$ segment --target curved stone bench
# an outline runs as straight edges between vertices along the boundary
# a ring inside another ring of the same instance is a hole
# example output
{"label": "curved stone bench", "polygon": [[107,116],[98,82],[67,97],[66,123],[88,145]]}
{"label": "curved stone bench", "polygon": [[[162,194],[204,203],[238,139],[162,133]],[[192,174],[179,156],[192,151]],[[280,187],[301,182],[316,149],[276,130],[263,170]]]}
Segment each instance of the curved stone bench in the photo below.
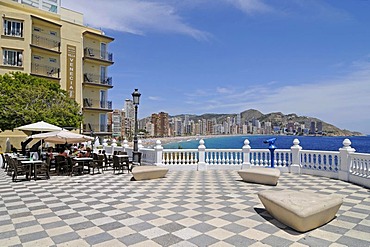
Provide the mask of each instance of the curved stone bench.
{"label": "curved stone bench", "polygon": [[238,173],[244,181],[249,182],[263,184],[272,185],[276,185],[280,176],[280,170],[273,168],[247,168],[249,169],[237,171],[239,172]]}
{"label": "curved stone bench", "polygon": [[278,191],[271,190],[267,191],[262,191],[258,193],[259,198],[270,215],[271,215],[279,221],[299,232],[305,232],[318,227],[332,220],[335,216],[343,201],[341,197],[334,195],[324,195],[311,192],[299,191],[291,191],[287,190],[283,191]]}
{"label": "curved stone bench", "polygon": [[132,169],[132,173],[135,180],[146,180],[160,178],[164,178],[167,173],[169,169],[167,168],[155,166],[136,166]]}

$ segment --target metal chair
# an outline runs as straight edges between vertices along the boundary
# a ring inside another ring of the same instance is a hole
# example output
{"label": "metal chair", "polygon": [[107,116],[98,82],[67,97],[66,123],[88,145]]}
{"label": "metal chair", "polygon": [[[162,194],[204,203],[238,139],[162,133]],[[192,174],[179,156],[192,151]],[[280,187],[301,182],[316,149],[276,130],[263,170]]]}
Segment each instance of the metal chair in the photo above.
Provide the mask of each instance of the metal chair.
{"label": "metal chair", "polygon": [[68,174],[70,169],[69,168],[68,162],[65,156],[61,155],[57,155],[56,154],[55,159],[57,174],[59,175],[64,174]]}
{"label": "metal chair", "polygon": [[17,180],[18,176],[25,176],[26,181],[27,180],[30,180],[31,176],[31,165],[29,164],[22,164],[21,161],[18,161],[14,159],[11,159],[11,161],[10,165],[12,166],[13,170],[12,181],[14,182]]}
{"label": "metal chair", "polygon": [[[99,169],[103,167],[104,156],[103,155],[99,155],[95,153],[93,153],[93,161],[90,162],[90,166],[93,168],[93,175],[94,173],[95,168],[97,168],[98,169],[98,173],[100,173]],[[103,173],[103,168],[102,171]]]}
{"label": "metal chair", "polygon": [[51,178],[50,177],[49,172],[49,165],[45,162],[40,163],[42,164],[35,164],[35,179],[40,178],[38,177],[43,176],[47,179]]}

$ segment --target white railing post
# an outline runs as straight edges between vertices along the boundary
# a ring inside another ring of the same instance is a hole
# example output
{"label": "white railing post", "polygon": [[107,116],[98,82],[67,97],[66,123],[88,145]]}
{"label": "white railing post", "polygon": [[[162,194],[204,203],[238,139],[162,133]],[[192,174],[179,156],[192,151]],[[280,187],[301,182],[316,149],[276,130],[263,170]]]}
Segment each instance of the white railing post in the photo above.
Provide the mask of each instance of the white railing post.
{"label": "white railing post", "polygon": [[125,150],[129,147],[128,142],[129,141],[125,140],[123,142],[123,151],[126,151],[127,153],[127,150]]}
{"label": "white railing post", "polygon": [[300,141],[296,138],[293,142],[293,146],[291,148],[292,158],[292,162],[289,167],[290,173],[296,173],[300,174],[301,172],[301,165],[300,152],[302,149],[303,148],[299,145]]}
{"label": "white railing post", "polygon": [[343,147],[339,149],[340,155],[340,161],[339,166],[338,178],[343,181],[348,181],[349,179],[349,173],[351,162],[350,154],[354,153],[356,150],[349,145],[351,145],[351,141],[349,139],[345,139],[343,142]]}
{"label": "white railing post", "polygon": [[203,139],[202,138],[199,142],[200,145],[198,147],[198,153],[199,157],[198,166],[198,170],[205,170],[207,169],[205,159],[205,150],[206,148],[204,144],[205,143]]}
{"label": "white railing post", "polygon": [[246,140],[245,138],[244,145],[242,148],[243,155],[243,159],[242,170],[245,169],[247,169],[251,167],[250,160],[250,153],[251,149],[250,142],[247,138]]}
{"label": "white railing post", "polygon": [[156,146],[154,147],[155,153],[155,165],[162,165],[163,151],[163,147],[161,145],[161,141],[159,140],[156,141]]}

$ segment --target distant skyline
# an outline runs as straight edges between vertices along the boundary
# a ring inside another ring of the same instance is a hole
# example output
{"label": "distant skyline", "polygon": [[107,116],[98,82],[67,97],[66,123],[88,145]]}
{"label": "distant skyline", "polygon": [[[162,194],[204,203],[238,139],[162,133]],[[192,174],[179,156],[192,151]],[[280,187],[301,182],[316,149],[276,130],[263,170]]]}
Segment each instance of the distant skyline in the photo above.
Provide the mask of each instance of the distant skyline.
{"label": "distant skyline", "polygon": [[108,98],[113,101],[114,109],[122,109],[126,98],[131,99],[131,94],[137,87],[142,95],[139,110],[139,118],[163,111],[173,115],[181,114],[230,113],[238,113],[251,108],[258,110],[265,114],[272,112],[294,113],[305,116],[317,117],[340,128],[370,134],[370,14],[370,1],[366,0],[205,0],[94,0],[62,0],[62,6],[83,13],[85,24],[101,29],[108,35],[116,38],[108,50],[114,54],[114,64],[109,70],[109,76],[113,77],[114,88],[110,90]]}

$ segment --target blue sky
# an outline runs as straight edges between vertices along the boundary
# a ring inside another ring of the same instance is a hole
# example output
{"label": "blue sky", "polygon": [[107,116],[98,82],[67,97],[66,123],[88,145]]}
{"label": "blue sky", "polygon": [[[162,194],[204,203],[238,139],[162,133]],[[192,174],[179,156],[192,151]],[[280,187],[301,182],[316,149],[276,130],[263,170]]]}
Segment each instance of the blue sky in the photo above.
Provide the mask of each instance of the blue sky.
{"label": "blue sky", "polygon": [[317,117],[338,127],[370,134],[370,1],[365,0],[163,0],[62,0],[62,6],[84,13],[85,24],[102,29],[106,35],[116,38],[109,48],[114,54],[115,63],[109,70],[109,75],[113,77],[114,88],[109,92],[109,99],[113,101],[114,108],[122,108],[125,98],[131,98],[131,94],[137,87],[142,94],[139,110],[139,118],[145,117],[155,112],[165,111],[171,114],[236,113],[253,108],[265,113],[280,111],[285,114],[294,113],[300,115]]}

